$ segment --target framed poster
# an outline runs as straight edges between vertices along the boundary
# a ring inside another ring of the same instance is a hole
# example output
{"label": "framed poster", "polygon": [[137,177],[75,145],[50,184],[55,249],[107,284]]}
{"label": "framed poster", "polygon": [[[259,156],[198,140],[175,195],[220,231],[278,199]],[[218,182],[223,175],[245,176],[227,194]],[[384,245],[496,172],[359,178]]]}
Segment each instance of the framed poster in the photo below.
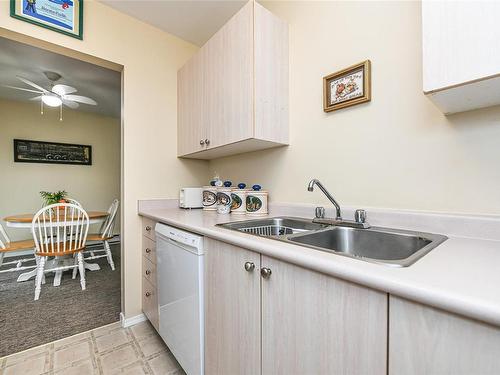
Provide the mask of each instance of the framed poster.
{"label": "framed poster", "polygon": [[329,75],[323,78],[323,105],[325,113],[343,108],[369,101],[371,100],[371,67],[370,60],[365,61]]}
{"label": "framed poster", "polygon": [[64,164],[85,165],[92,165],[92,147],[89,145],[83,145],[63,143],[37,141],[31,140],[26,140],[14,139],[14,162],[37,163]]}
{"label": "framed poster", "polygon": [[56,31],[81,40],[83,37],[83,0],[10,0],[10,16],[54,31]]}

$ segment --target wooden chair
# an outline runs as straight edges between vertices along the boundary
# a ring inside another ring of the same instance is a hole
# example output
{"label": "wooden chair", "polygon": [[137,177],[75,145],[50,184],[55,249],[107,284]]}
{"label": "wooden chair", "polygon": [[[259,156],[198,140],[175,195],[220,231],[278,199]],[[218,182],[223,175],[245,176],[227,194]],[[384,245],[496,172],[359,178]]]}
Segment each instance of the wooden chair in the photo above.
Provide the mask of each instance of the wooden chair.
{"label": "wooden chair", "polygon": [[[113,238],[113,233],[118,209],[119,205],[119,200],[115,199],[112,203],[108,210],[108,215],[103,223],[100,228],[99,233],[95,234],[89,234],[87,238],[88,241],[100,241],[103,245],[103,249],[89,249],[85,250],[84,254],[90,256],[85,256],[84,259],[86,261],[106,257],[110,266],[112,270],[115,270],[115,267],[111,252],[109,243],[108,241]],[[73,279],[76,275],[76,269],[73,272]]]}
{"label": "wooden chair", "polygon": [[[85,290],[85,271],[82,252],[84,251],[89,227],[89,219],[88,215],[84,209],[74,204],[62,203],[57,203],[45,207],[38,211],[35,215],[32,222],[32,232],[36,248],[35,255],[38,259],[37,264],[37,272],[35,280],[35,300],[39,299],[43,277],[45,272],[63,271],[69,269],[78,269],[80,273],[80,282],[82,290]],[[75,259],[69,259],[69,262],[53,262],[55,266],[46,268],[45,267],[48,257],[54,257],[57,259],[71,254]]]}
{"label": "wooden chair", "polygon": [[30,257],[7,262],[3,262],[5,254],[9,252],[13,252],[25,250],[34,250],[35,244],[33,240],[11,241],[4,229],[0,223],[0,267],[13,264],[16,264],[16,266],[12,268],[4,269],[6,270],[0,270],[0,273],[21,271],[23,270],[36,268],[36,265],[27,266],[23,266],[23,262],[35,261],[34,255]]}

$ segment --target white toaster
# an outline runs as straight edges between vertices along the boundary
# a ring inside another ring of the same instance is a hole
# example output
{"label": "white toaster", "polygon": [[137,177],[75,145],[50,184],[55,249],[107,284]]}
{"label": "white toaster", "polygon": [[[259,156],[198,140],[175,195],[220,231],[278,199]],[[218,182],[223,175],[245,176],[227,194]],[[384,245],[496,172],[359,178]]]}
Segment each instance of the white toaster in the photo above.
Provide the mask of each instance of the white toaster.
{"label": "white toaster", "polygon": [[202,201],[202,194],[203,188],[199,187],[188,187],[180,189],[179,202],[179,207],[184,208],[203,208]]}

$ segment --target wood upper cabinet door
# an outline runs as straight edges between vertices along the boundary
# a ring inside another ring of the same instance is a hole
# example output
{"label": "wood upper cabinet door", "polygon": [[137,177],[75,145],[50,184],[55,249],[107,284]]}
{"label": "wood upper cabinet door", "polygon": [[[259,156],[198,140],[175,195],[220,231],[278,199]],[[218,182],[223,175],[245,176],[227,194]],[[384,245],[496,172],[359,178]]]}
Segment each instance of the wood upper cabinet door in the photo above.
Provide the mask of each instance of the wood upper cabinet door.
{"label": "wood upper cabinet door", "polygon": [[178,71],[178,103],[177,107],[178,117],[178,153],[182,154],[196,152],[204,150],[207,147],[199,142],[206,139],[209,131],[208,129],[209,123],[203,121],[204,114],[203,111],[203,101],[205,97],[204,90],[205,88],[204,83],[205,75],[203,61],[205,54],[203,50],[198,53]]}
{"label": "wood upper cabinet door", "polygon": [[396,297],[390,296],[389,350],[389,374],[396,375],[492,375],[500,374],[500,328],[458,316],[450,313]]}
{"label": "wood upper cabinet door", "polygon": [[[260,373],[260,278],[259,273],[260,255],[256,253],[205,237],[205,367],[205,375],[256,375]],[[255,268],[249,271],[245,270],[245,262],[253,263]]]}
{"label": "wood upper cabinet door", "polygon": [[210,127],[208,148],[218,147],[253,137],[253,106],[254,86],[253,69],[254,65],[253,52],[253,3],[249,2],[234,16],[204,45],[208,53],[205,61],[207,69],[207,86],[212,91],[207,93]]}
{"label": "wood upper cabinet door", "polygon": [[387,347],[387,294],[312,271],[262,255],[261,266],[271,270],[271,277],[262,280],[262,375],[295,375],[359,374],[386,375]]}

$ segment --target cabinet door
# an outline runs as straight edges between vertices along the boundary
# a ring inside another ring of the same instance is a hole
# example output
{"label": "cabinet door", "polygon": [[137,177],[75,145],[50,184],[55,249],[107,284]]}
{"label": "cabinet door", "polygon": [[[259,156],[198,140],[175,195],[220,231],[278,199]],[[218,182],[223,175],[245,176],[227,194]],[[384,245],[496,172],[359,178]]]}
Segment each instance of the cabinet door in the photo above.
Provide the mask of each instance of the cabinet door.
{"label": "cabinet door", "polygon": [[209,123],[209,143],[208,148],[218,147],[253,137],[254,99],[254,78],[253,69],[254,65],[253,46],[253,15],[254,5],[253,1],[248,3],[235,15],[202,47],[206,52],[204,63],[206,78],[206,90],[205,102],[206,114],[205,121]]}
{"label": "cabinet door", "polygon": [[491,375],[500,373],[500,329],[486,324],[471,320],[433,308],[399,298],[390,296],[389,356],[389,374],[422,375],[420,374],[439,375]]}
{"label": "cabinet door", "polygon": [[262,280],[262,375],[293,374],[301,375],[306,374],[356,374],[385,375],[387,356],[387,294],[334,278],[268,257],[262,256],[261,265],[271,270],[271,277]]}
{"label": "cabinet door", "polygon": [[178,71],[178,75],[177,79],[178,85],[178,155],[184,155],[200,151],[206,148],[205,144],[200,144],[200,141],[206,139],[209,131],[208,128],[209,124],[203,122],[203,98],[205,97],[204,88],[204,59],[205,55],[201,50]]}
{"label": "cabinet door", "polygon": [[[255,375],[260,373],[260,279],[259,272],[260,258],[259,254],[205,237],[205,321],[205,375]],[[256,267],[248,272],[245,268],[245,262],[252,262]]]}

